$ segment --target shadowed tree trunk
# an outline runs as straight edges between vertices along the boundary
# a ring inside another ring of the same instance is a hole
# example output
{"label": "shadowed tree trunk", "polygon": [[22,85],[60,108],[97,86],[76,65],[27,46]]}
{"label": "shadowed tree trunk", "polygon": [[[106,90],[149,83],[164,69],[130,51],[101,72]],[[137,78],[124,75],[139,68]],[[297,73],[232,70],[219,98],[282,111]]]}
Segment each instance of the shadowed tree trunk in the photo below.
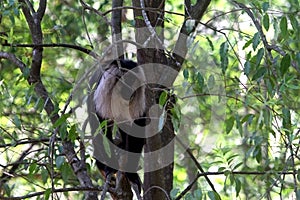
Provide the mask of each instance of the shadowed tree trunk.
{"label": "shadowed tree trunk", "polygon": [[[139,65],[145,64],[151,68],[155,69],[158,65],[166,68],[170,67],[178,72],[181,68],[183,62],[187,51],[186,41],[188,35],[194,31],[198,22],[207,8],[211,0],[199,1],[193,6],[190,1],[185,1],[186,6],[185,19],[195,19],[196,21],[195,25],[192,29],[188,29],[184,23],[180,31],[180,35],[176,44],[172,55],[167,57],[165,53],[163,44],[164,42],[164,15],[165,1],[161,0],[133,0],[133,6],[142,8],[140,9],[135,9],[134,12],[136,31],[136,41],[145,48],[137,49],[137,59]],[[174,132],[173,125],[171,120],[170,113],[167,113],[164,126],[161,131],[153,136],[146,139],[145,154],[159,150],[167,146],[168,144],[168,149],[164,151],[154,159],[150,157],[145,156],[144,165],[145,170],[144,177],[144,188],[145,192],[144,199],[146,200],[159,199],[167,199],[173,186],[173,161],[161,168],[155,168],[156,165],[160,166],[162,162],[169,159],[174,160]],[[158,100],[162,91],[161,89],[165,89],[160,85],[154,84],[150,84],[147,93],[147,105],[149,109],[158,104]],[[176,76],[168,77],[168,74],[161,71],[155,72],[155,71],[145,76],[150,76],[150,79],[160,80],[166,78],[170,78],[172,83],[175,80]],[[155,128],[151,128],[146,132],[150,132],[151,136],[155,132]],[[145,11],[149,8],[153,8],[157,10],[155,12]],[[152,166],[157,170],[151,171],[147,171],[147,169],[151,169]],[[160,118],[159,111],[156,117]],[[159,33],[155,32],[159,29]]]}
{"label": "shadowed tree trunk", "polygon": [[[149,48],[138,49],[137,54],[138,63],[141,64],[154,65],[151,67],[155,68],[155,64],[158,63],[163,65],[167,65],[167,59],[160,42],[164,42],[163,30],[160,35],[155,36],[151,35],[150,30],[153,26],[153,30],[160,26],[162,31],[164,25],[163,20],[164,16],[164,12],[146,12],[151,26],[145,24],[145,19],[141,18],[143,15],[141,10],[135,10],[134,12],[136,23],[136,39],[139,44],[144,44],[148,39],[149,43],[145,46]],[[172,188],[173,176],[173,163],[169,164],[169,165],[157,170],[148,172],[146,171],[144,175],[144,184],[145,194],[144,199],[165,199],[162,197],[166,197],[165,192],[169,194]],[[145,154],[162,148],[166,145],[173,139],[174,135],[173,127],[169,116],[162,131],[149,138],[146,139]],[[156,104],[162,91],[157,89],[159,86],[155,84],[149,86],[147,93],[147,98],[148,100],[147,105],[149,108]],[[173,160],[174,147],[172,144],[171,150],[168,155],[160,155],[160,158],[154,160],[145,156],[145,169],[151,168],[151,166],[160,165],[159,160],[167,160],[163,157],[167,156]],[[145,7],[157,8],[164,9],[164,1],[159,0],[157,1],[145,1]],[[140,0],[133,0],[133,6],[137,7],[141,7],[141,3]],[[165,74],[157,73],[151,73],[146,76],[165,76]],[[150,128],[149,132],[155,131],[155,129]],[[159,79],[158,77],[153,79]]]}

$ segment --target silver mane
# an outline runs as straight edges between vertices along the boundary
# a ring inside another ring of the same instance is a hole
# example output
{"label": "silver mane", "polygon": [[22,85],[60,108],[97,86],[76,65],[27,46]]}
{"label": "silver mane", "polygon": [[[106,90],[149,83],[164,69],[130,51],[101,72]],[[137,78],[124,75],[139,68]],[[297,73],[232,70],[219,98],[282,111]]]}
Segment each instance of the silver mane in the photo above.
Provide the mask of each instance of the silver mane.
{"label": "silver mane", "polygon": [[[125,71],[120,69],[116,64],[111,64],[108,69],[104,71],[101,77],[98,85],[95,91],[93,100],[94,100],[96,112],[100,117],[106,119],[110,119],[120,121],[132,121],[140,117],[144,114],[146,108],[145,101],[145,85],[144,87],[145,76],[143,70],[137,67],[132,70]],[[127,73],[131,73],[134,77],[133,83],[132,87],[130,86],[134,92],[130,99],[126,100],[121,94],[122,90],[122,84],[126,83]],[[138,87],[135,88],[136,84]]]}

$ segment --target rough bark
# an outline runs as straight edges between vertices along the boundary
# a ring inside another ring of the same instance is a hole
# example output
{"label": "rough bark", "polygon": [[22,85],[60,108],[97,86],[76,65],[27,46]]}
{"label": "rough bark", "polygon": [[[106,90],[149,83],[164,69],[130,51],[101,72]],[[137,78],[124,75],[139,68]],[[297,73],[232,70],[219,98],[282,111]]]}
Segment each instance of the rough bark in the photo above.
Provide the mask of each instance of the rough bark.
{"label": "rough bark", "polygon": [[[186,19],[193,19],[196,21],[195,26],[192,30],[188,29],[184,23],[181,29],[179,38],[172,54],[167,57],[163,44],[164,39],[162,30],[158,35],[155,31],[157,27],[160,27],[159,31],[164,29],[164,7],[165,5],[163,0],[133,0],[133,6],[141,8],[134,10],[135,24],[137,30],[136,33],[136,39],[137,43],[145,47],[137,50],[137,56],[138,64],[147,64],[156,65],[156,63],[167,65],[178,71],[180,70],[187,52],[187,46],[186,44],[189,34],[195,30],[197,24],[203,15],[211,0],[202,1],[198,0],[194,6],[189,0],[185,0],[186,7],[186,11],[185,13]],[[144,188],[146,192],[144,199],[167,199],[166,194],[169,195],[173,185],[173,162],[167,166],[155,171],[146,172],[144,175]],[[174,137],[174,132],[171,120],[170,115],[166,115],[168,116],[161,132],[151,137],[146,139],[145,153],[154,151],[162,148],[171,142]],[[157,103],[162,90],[157,90],[158,85],[153,84],[149,86],[149,90],[147,91],[148,107],[150,108]],[[145,159],[144,163],[145,167],[149,165],[154,165],[161,160],[167,159],[167,157],[173,159],[174,155],[174,143],[166,155],[162,155],[156,160],[149,160]],[[153,8],[161,11],[153,12],[147,12],[142,10],[146,8]],[[152,73],[151,76],[165,76],[168,74],[158,73]],[[174,81],[176,77],[170,77],[172,81]],[[151,132],[156,130],[147,130]]]}

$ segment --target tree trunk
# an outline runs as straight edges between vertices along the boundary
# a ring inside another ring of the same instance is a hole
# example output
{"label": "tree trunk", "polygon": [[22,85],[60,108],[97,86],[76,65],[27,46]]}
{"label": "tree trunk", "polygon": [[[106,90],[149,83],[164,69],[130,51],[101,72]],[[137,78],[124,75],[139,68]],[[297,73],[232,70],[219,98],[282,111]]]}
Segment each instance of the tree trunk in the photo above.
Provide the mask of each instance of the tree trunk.
{"label": "tree trunk", "polygon": [[[146,134],[156,135],[146,138],[145,153],[144,167],[145,165],[144,182],[145,200],[160,199],[167,199],[166,194],[169,195],[172,188],[173,176],[173,162],[164,166],[163,168],[157,167],[162,165],[161,161],[169,160],[173,161],[174,153],[174,144],[169,142],[173,140],[174,136],[173,126],[169,114],[168,116],[162,129],[162,130],[157,133],[157,127],[150,126]],[[146,48],[137,49],[137,59],[139,65],[145,64],[150,68],[154,69],[151,73],[146,74],[150,79],[159,80],[167,75],[160,72],[155,73],[155,69],[158,65],[163,66],[167,66],[167,59],[162,47],[162,44],[164,40],[163,31],[164,23],[163,25],[164,12],[163,14],[164,6],[164,0],[159,0],[153,1],[145,0],[145,8],[160,8],[163,12],[146,12],[148,18],[145,19],[141,10],[134,10],[134,14],[136,21],[136,41],[140,44],[144,44],[147,42]],[[158,100],[163,88],[159,85],[155,84],[150,84],[147,91],[147,105],[149,109],[154,108],[154,105],[158,105]],[[164,148],[167,144],[169,147],[167,153],[163,153],[154,158],[150,156],[145,155],[155,151]],[[133,0],[133,7],[141,7],[141,3],[140,0]],[[155,36],[151,35],[151,30],[158,30],[157,27],[160,27],[160,33]],[[158,109],[155,115],[159,118],[162,111]],[[151,123],[154,123],[155,119],[151,119]],[[151,27],[149,24],[145,24],[150,21]],[[153,171],[150,169],[156,169]]]}

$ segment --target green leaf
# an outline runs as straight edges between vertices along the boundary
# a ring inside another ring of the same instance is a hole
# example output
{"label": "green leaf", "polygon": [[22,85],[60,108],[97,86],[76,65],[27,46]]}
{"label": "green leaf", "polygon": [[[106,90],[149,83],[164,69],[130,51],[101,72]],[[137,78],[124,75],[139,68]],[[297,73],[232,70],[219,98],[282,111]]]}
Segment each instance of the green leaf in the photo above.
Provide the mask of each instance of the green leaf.
{"label": "green leaf", "polygon": [[198,200],[202,200],[203,196],[202,190],[200,189],[196,189],[193,194],[195,199]]}
{"label": "green leaf", "polygon": [[37,168],[37,163],[32,163],[29,168],[29,174],[33,174],[33,173]]}
{"label": "green leaf", "polygon": [[296,55],[296,60],[299,66],[300,64],[300,53],[299,51]]}
{"label": "green leaf", "polygon": [[263,25],[264,27],[268,32],[269,28],[269,24],[270,26],[269,20],[270,22],[269,17],[269,15],[267,14],[266,13],[263,17]]}
{"label": "green leaf", "polygon": [[215,80],[214,75],[210,75],[208,79],[208,83],[207,84],[209,88],[214,88],[215,86]]}
{"label": "green leaf", "polygon": [[112,132],[113,137],[116,137],[117,133],[118,127],[116,123],[113,123],[113,127]]}
{"label": "green leaf", "polygon": [[228,66],[228,44],[227,42],[223,42],[220,47],[220,51],[219,52],[221,60],[221,67],[223,74],[224,74]]}
{"label": "green leaf", "polygon": [[78,136],[78,133],[76,129],[76,125],[74,125],[76,124],[72,125],[69,131],[68,138],[69,139],[73,142],[75,141]]}
{"label": "green leaf", "polygon": [[103,146],[105,151],[109,158],[111,158],[112,154],[110,147],[110,142],[107,137],[103,137],[102,135],[103,139],[102,137],[103,141]]}
{"label": "green leaf", "polygon": [[290,66],[291,62],[291,58],[289,54],[286,54],[282,59],[280,65],[280,69],[281,75],[284,75],[288,70]]}
{"label": "green leaf", "polygon": [[225,121],[226,129],[226,133],[229,134],[233,127],[235,119],[232,115],[230,118]]}
{"label": "green leaf", "polygon": [[245,44],[242,49],[245,50],[249,45],[250,47],[250,45],[253,41],[253,39],[249,39],[251,40],[248,40]]}
{"label": "green leaf", "polygon": [[13,120],[13,122],[18,129],[21,129],[21,125],[22,125],[21,121],[17,115],[14,115]]}
{"label": "green leaf", "polygon": [[65,183],[69,183],[68,182],[72,177],[73,173],[72,175],[73,172],[69,164],[65,162],[62,166],[60,170],[62,178]]}
{"label": "green leaf", "polygon": [[212,51],[214,51],[214,47],[213,42],[208,38],[210,37],[206,37],[206,41],[207,40]]}
{"label": "green leaf", "polygon": [[260,42],[260,36],[258,32],[254,34],[253,38],[252,42],[253,40],[252,44],[253,50],[257,50],[256,49]]}
{"label": "green leaf", "polygon": [[259,66],[264,55],[264,48],[260,48],[258,51],[257,55],[256,56],[256,67]]}
{"label": "green leaf", "polygon": [[247,60],[244,64],[244,73],[247,77],[248,76],[250,72],[251,66],[250,62]]}
{"label": "green leaf", "polygon": [[241,190],[241,185],[242,185],[240,180],[239,179],[235,179],[235,183],[236,197],[238,197]]}
{"label": "green leaf", "polygon": [[281,33],[284,38],[287,36],[288,36],[287,20],[287,19],[284,15],[281,19],[280,24],[280,29]]}
{"label": "green leaf", "polygon": [[181,113],[180,106],[176,104],[175,104],[173,108],[171,110],[171,118],[173,125],[173,126],[176,132],[178,130],[180,125],[181,119]]}
{"label": "green leaf", "polygon": [[194,199],[191,193],[187,193],[184,197],[184,200],[193,200]]}
{"label": "green leaf", "polygon": [[42,168],[41,175],[43,184],[44,182],[44,185],[47,181],[48,177],[49,177],[48,172],[45,168]]}
{"label": "green leaf", "polygon": [[295,17],[295,15],[291,14],[290,16],[289,14],[289,19],[293,28],[293,29],[296,33],[298,29],[299,31],[299,25],[298,21]]}
{"label": "green leaf", "polygon": [[239,167],[243,165],[245,163],[241,162],[237,164],[233,167],[232,171],[233,170],[234,171],[235,170]]}
{"label": "green leaf", "polygon": [[49,188],[45,190],[44,195],[44,200],[48,200],[50,196],[51,192],[51,188]]}
{"label": "green leaf", "polygon": [[208,193],[207,193],[210,199],[213,200],[221,200],[221,199],[218,193],[217,193],[213,191],[208,191]]}
{"label": "green leaf", "polygon": [[99,133],[102,129],[104,135],[108,134],[107,133],[107,120],[103,120],[100,124],[98,128],[99,129],[97,129],[95,134]]}
{"label": "green leaf", "polygon": [[59,168],[60,168],[65,161],[65,158],[62,156],[57,156],[55,160],[56,167]]}
{"label": "green leaf", "polygon": [[274,94],[274,86],[269,78],[268,80],[267,78],[266,82],[267,90],[270,96],[274,96],[275,92]]}
{"label": "green leaf", "polygon": [[296,200],[300,200],[300,190],[299,188],[296,192]]}
{"label": "green leaf", "polygon": [[262,158],[262,154],[261,149],[259,144],[258,146],[256,146],[253,152],[253,156],[259,164],[260,162],[261,164]]}
{"label": "green leaf", "polygon": [[63,114],[54,124],[53,127],[56,128],[62,124],[66,122],[67,118],[72,114],[68,113],[67,114]]}
{"label": "green leaf", "polygon": [[236,127],[239,131],[239,134],[242,136],[243,135],[243,131],[240,119],[240,117],[237,113],[235,116],[236,126]]}
{"label": "green leaf", "polygon": [[265,13],[269,8],[269,2],[265,2],[262,4],[262,8]]}
{"label": "green leaf", "polygon": [[246,115],[242,118],[241,123],[243,123],[247,122],[249,125],[251,123],[255,115],[251,114],[248,114]]}
{"label": "green leaf", "polygon": [[282,110],[283,118],[283,128],[288,129],[290,129],[291,125],[291,114],[289,109],[284,107]]}
{"label": "green leaf", "polygon": [[254,75],[253,74],[252,80],[257,80],[264,76],[264,75],[266,72],[267,71],[265,67],[263,66],[264,67],[260,67]]}
{"label": "green leaf", "polygon": [[183,75],[186,80],[189,78],[189,73],[188,69],[184,69],[183,71]]}
{"label": "green leaf", "polygon": [[165,122],[165,115],[166,113],[164,109],[163,111],[159,118],[158,129],[157,131],[159,132],[160,131],[163,129]]}
{"label": "green leaf", "polygon": [[165,104],[166,103],[168,98],[168,94],[167,91],[163,91],[160,95],[159,100],[159,104],[160,108],[163,108]]}
{"label": "green leaf", "polygon": [[203,87],[204,83],[204,79],[200,72],[198,72],[197,75],[197,81],[200,87]]}
{"label": "green leaf", "polygon": [[178,189],[180,188],[173,188],[170,193],[171,199],[175,199],[180,190]]}

